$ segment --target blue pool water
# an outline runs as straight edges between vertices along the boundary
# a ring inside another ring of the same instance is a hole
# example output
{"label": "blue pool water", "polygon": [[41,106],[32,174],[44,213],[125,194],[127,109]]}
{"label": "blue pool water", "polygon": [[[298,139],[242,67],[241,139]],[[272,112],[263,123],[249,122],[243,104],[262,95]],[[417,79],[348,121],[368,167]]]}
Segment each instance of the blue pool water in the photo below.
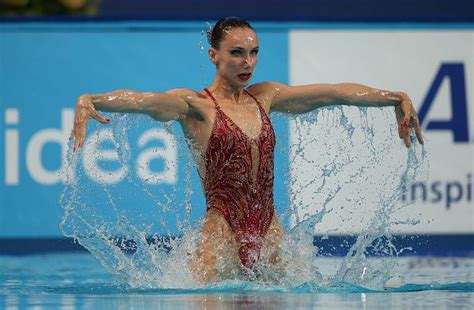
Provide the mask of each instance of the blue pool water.
{"label": "blue pool water", "polygon": [[[190,308],[222,309],[247,308],[278,308],[325,307],[340,308],[344,307],[371,308],[402,308],[427,307],[439,309],[474,309],[474,258],[420,258],[412,257],[398,258],[398,263],[384,289],[374,290],[343,282],[310,283],[291,288],[278,287],[255,282],[235,281],[225,282],[197,289],[139,289],[117,284],[113,276],[104,269],[91,254],[48,254],[31,256],[0,256],[0,309],[102,309],[133,308],[142,309],[165,308],[177,309]],[[316,258],[319,268],[323,275],[331,274],[340,263],[341,258]]]}

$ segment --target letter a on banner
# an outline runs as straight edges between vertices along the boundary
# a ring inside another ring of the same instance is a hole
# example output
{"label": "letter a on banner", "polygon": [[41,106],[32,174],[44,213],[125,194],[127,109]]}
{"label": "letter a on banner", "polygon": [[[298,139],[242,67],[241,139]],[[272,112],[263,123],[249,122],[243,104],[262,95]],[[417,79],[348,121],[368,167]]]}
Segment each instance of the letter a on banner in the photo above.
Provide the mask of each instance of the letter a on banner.
{"label": "letter a on banner", "polygon": [[[467,101],[465,81],[464,64],[462,63],[451,63],[447,64],[442,64],[427,94],[419,112],[419,117],[421,125],[426,125],[426,130],[448,130],[453,132],[454,141],[459,143],[468,143],[469,141],[468,119],[467,112]],[[425,120],[428,112],[445,78],[448,78],[450,82],[450,92],[452,115],[451,120]],[[423,123],[427,121],[427,125]]]}

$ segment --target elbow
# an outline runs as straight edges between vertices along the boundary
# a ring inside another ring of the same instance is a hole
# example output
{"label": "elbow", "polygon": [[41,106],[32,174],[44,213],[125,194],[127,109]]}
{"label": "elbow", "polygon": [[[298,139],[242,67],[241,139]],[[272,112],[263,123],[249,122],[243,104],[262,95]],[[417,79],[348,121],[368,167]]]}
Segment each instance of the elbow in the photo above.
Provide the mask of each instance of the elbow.
{"label": "elbow", "polygon": [[394,95],[396,103],[395,105],[399,105],[400,104],[404,101],[406,100],[410,100],[410,98],[407,93],[401,92],[393,92],[395,93],[391,93]]}

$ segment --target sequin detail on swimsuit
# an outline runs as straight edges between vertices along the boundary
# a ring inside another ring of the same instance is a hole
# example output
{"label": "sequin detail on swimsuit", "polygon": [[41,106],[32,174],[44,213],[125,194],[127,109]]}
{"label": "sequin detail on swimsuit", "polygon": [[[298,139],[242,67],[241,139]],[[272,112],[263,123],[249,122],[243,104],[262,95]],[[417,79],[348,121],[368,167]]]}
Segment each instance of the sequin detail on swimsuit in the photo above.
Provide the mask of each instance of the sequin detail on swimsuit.
{"label": "sequin detail on swimsuit", "polygon": [[[239,254],[242,265],[251,268],[259,258],[263,239],[269,229],[274,213],[273,189],[274,173],[274,158],[275,136],[270,120],[258,100],[248,91],[244,90],[257,104],[261,119],[261,130],[259,136],[254,139],[249,138],[221,109],[217,101],[208,89],[204,90],[214,103],[217,110],[213,127],[204,156],[206,174],[203,181],[208,210],[215,210],[224,216],[230,227],[239,246]],[[252,157],[252,148],[254,144],[258,150],[257,156]],[[255,175],[253,164],[259,165]]]}

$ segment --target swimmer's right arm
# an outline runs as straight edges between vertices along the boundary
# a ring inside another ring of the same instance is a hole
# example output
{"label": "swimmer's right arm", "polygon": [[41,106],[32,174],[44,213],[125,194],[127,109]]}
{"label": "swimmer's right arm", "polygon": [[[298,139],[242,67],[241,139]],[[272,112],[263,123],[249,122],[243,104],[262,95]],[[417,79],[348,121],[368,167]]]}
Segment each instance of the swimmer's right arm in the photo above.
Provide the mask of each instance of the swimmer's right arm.
{"label": "swimmer's right arm", "polygon": [[84,144],[88,119],[93,118],[102,123],[109,123],[110,120],[100,115],[97,111],[110,112],[135,113],[146,114],[159,121],[168,121],[180,119],[188,115],[190,109],[188,103],[183,98],[187,90],[174,90],[166,93],[148,92],[138,92],[127,90],[119,90],[108,93],[94,95],[88,94],[82,95],[77,99],[74,125],[70,139],[75,139],[74,152]]}

